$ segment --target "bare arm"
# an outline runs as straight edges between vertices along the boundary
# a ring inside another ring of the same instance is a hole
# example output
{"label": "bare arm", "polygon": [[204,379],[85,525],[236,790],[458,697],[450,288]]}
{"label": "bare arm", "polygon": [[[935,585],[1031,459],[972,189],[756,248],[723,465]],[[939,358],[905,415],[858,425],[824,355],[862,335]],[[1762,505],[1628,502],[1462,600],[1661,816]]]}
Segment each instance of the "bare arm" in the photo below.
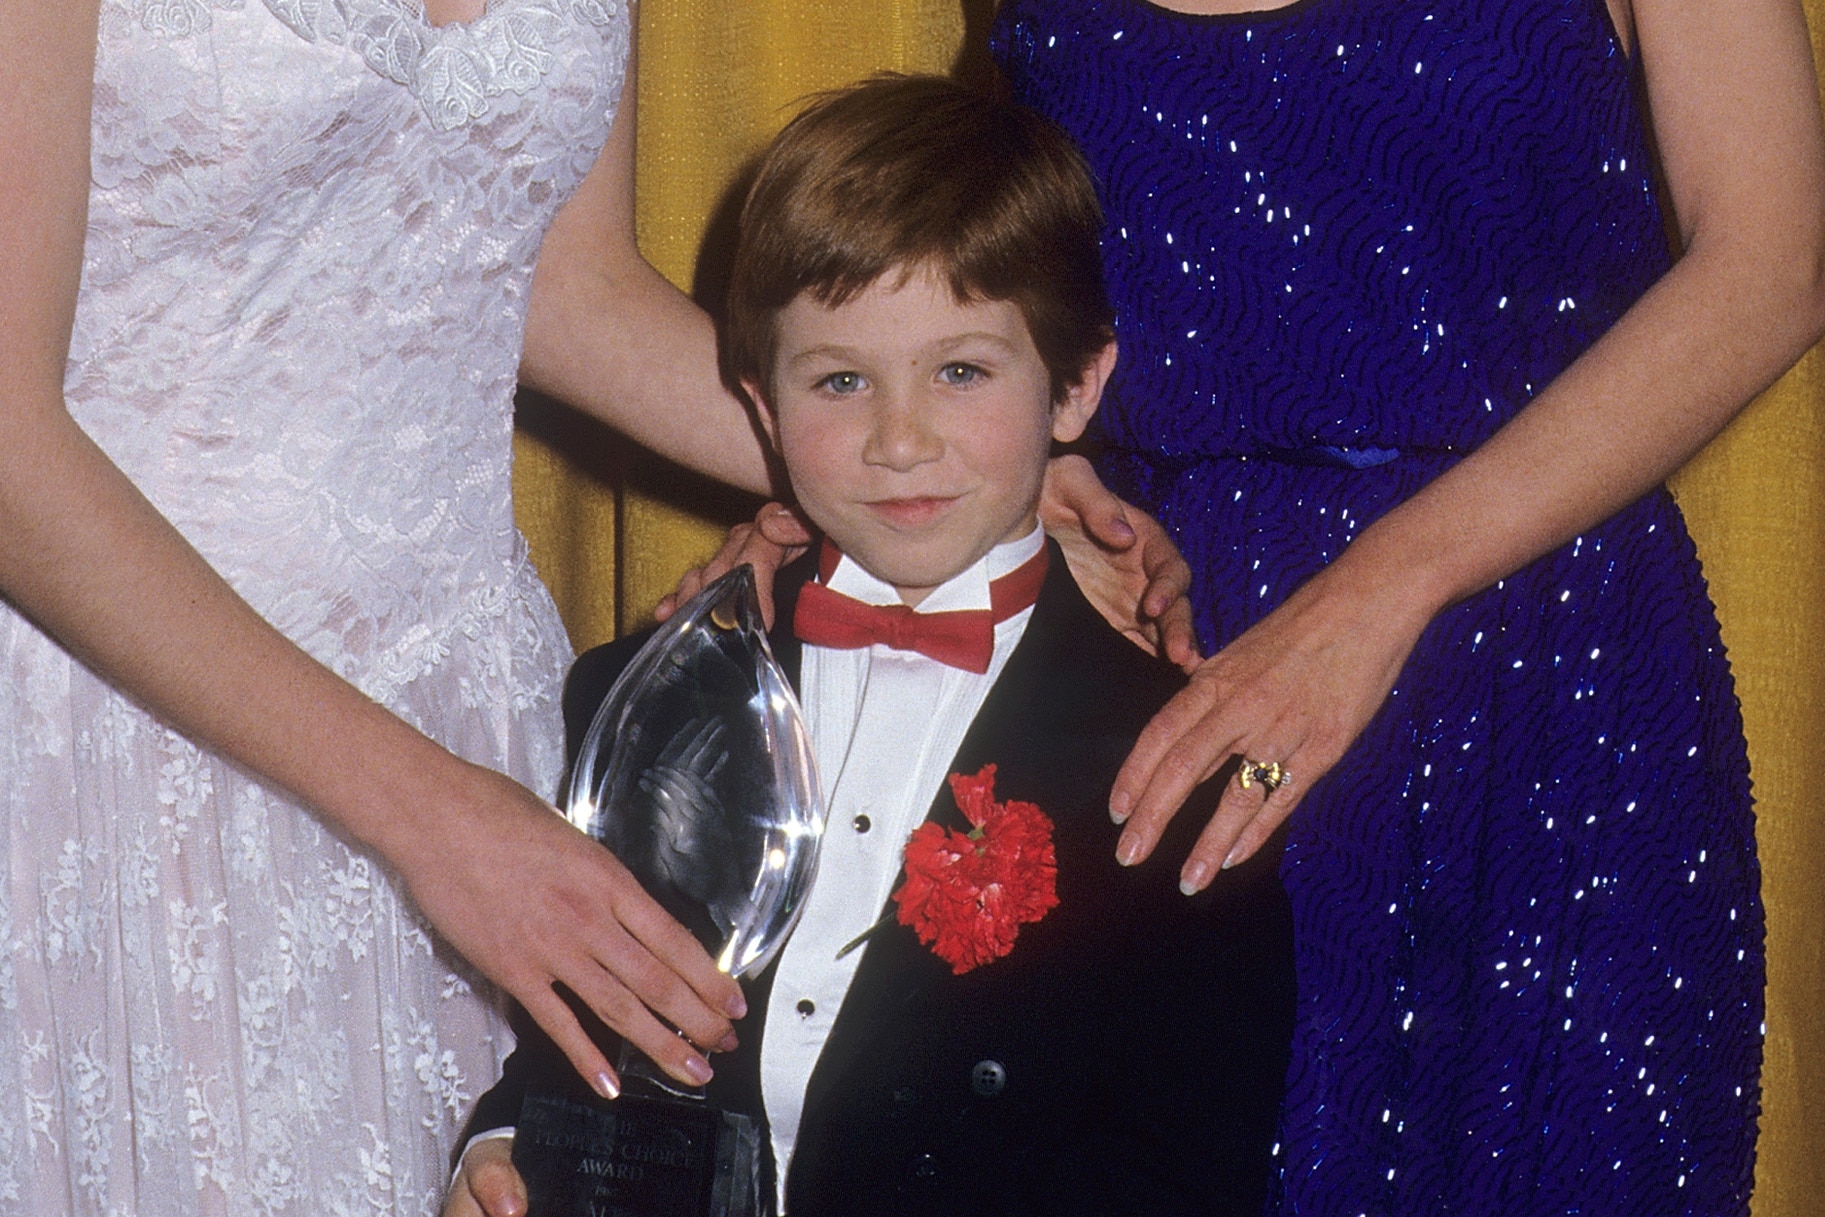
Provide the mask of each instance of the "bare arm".
{"label": "bare arm", "polygon": [[522,382],[592,414],[643,445],[679,463],[734,486],[764,494],[771,489],[761,441],[744,406],[721,384],[715,332],[710,318],[645,260],[636,245],[634,184],[637,73],[631,61],[610,138],[592,171],[557,215],[542,245],[530,301],[521,371]]}
{"label": "bare arm", "polygon": [[1665,479],[1818,339],[1825,326],[1825,147],[1807,31],[1798,0],[1746,0],[1726,6],[1635,0],[1633,18],[1666,176],[1685,249],[1679,261],[1610,331],[1478,451],[1368,529],[1344,554],[1193,675],[1193,684],[1148,727],[1117,782],[1111,813],[1130,821],[1117,852],[1126,860],[1144,858],[1191,787],[1237,754],[1284,762],[1297,781],[1268,798],[1232,785],[1182,873],[1184,885],[1200,888],[1223,861],[1249,855],[1347,749],[1381,704],[1421,632],[1435,615],[1616,512]]}
{"label": "bare arm", "polygon": [[550,985],[560,979],[684,1078],[703,1064],[694,1051],[653,1019],[649,1005],[708,1046],[724,1041],[740,994],[678,925],[644,897],[619,865],[515,783],[452,756],[318,664],[254,613],[78,427],[64,406],[62,380],[79,283],[88,181],[90,98],[96,31],[96,4],[0,0],[0,203],[9,219],[0,229],[0,592],[102,675],[175,727],[308,802],[341,831],[376,850],[398,870],[423,910],[462,952],[526,1005],[590,1078],[608,1069]]}

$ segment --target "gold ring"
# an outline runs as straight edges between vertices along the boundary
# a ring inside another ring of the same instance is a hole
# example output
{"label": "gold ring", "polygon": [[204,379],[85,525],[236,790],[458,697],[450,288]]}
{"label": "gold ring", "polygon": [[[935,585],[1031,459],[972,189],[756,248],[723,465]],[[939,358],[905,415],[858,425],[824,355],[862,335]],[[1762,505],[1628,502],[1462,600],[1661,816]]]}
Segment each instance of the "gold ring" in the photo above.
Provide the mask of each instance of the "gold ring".
{"label": "gold ring", "polygon": [[1263,762],[1244,757],[1238,775],[1239,786],[1247,790],[1258,780],[1266,793],[1271,794],[1281,786],[1289,784],[1292,779],[1291,773],[1277,762]]}

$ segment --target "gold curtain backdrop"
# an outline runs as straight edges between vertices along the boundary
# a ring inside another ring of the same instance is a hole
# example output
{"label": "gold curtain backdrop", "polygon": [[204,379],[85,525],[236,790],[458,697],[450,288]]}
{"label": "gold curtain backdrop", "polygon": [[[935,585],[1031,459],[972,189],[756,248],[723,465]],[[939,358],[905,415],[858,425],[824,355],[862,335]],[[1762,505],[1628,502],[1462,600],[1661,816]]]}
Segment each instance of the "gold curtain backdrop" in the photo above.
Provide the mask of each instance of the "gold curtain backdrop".
{"label": "gold curtain backdrop", "polygon": [[[1720,617],[1748,729],[1768,918],[1768,1032],[1754,1217],[1815,1217],[1825,1213],[1825,814],[1825,704],[1825,351],[1817,348],[1675,478],[1672,486],[1691,523]],[[988,19],[993,0],[644,0],[640,17],[639,231],[643,250],[660,270],[686,289],[716,280],[716,252],[727,232],[729,184],[804,95],[882,70],[949,71]],[[639,624],[682,571],[712,553],[729,523],[749,515],[754,504],[640,454],[548,403],[523,402],[516,482],[520,520],[579,650]],[[1817,59],[1825,64],[1825,0],[1805,0]]]}

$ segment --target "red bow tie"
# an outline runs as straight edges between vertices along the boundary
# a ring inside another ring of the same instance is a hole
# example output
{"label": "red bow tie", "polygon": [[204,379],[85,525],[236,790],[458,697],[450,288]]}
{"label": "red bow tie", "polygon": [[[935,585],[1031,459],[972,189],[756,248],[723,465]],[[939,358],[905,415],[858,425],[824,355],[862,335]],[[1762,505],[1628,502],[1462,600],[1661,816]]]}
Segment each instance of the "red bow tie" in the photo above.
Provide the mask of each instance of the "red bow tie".
{"label": "red bow tie", "polygon": [[[919,613],[904,604],[882,606],[870,605],[829,589],[823,582],[807,583],[800,592],[793,618],[794,633],[803,643],[835,649],[854,649],[880,644],[896,650],[914,651],[948,665],[979,674],[987,673],[993,654],[995,625],[1034,605],[1048,566],[1048,550],[1043,547],[1018,569],[990,583],[991,609]],[[820,580],[828,580],[842,555],[827,541],[820,556]]]}

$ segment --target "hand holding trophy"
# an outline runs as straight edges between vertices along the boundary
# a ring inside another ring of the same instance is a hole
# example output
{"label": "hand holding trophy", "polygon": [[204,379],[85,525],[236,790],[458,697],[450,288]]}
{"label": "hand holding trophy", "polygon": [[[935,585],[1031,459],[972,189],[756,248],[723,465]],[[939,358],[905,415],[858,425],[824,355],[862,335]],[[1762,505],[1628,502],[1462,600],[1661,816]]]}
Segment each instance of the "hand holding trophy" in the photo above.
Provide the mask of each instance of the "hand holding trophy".
{"label": "hand holding trophy", "polygon": [[[767,643],[752,571],[742,565],[703,590],[654,634],[620,675],[590,725],[571,775],[564,811],[571,822],[611,850],[661,905],[698,937],[725,972],[740,979],[763,970],[790,935],[810,890],[825,822],[818,780],[799,706]],[[556,1093],[529,1092],[519,1122],[512,1159],[528,1184],[531,1217],[584,1213],[601,1217],[749,1217],[758,1210],[759,1131],[752,1118],[712,1108],[701,1094],[669,1078],[634,1048],[623,1045],[619,1067],[625,1090],[617,1100],[588,1106]]]}

